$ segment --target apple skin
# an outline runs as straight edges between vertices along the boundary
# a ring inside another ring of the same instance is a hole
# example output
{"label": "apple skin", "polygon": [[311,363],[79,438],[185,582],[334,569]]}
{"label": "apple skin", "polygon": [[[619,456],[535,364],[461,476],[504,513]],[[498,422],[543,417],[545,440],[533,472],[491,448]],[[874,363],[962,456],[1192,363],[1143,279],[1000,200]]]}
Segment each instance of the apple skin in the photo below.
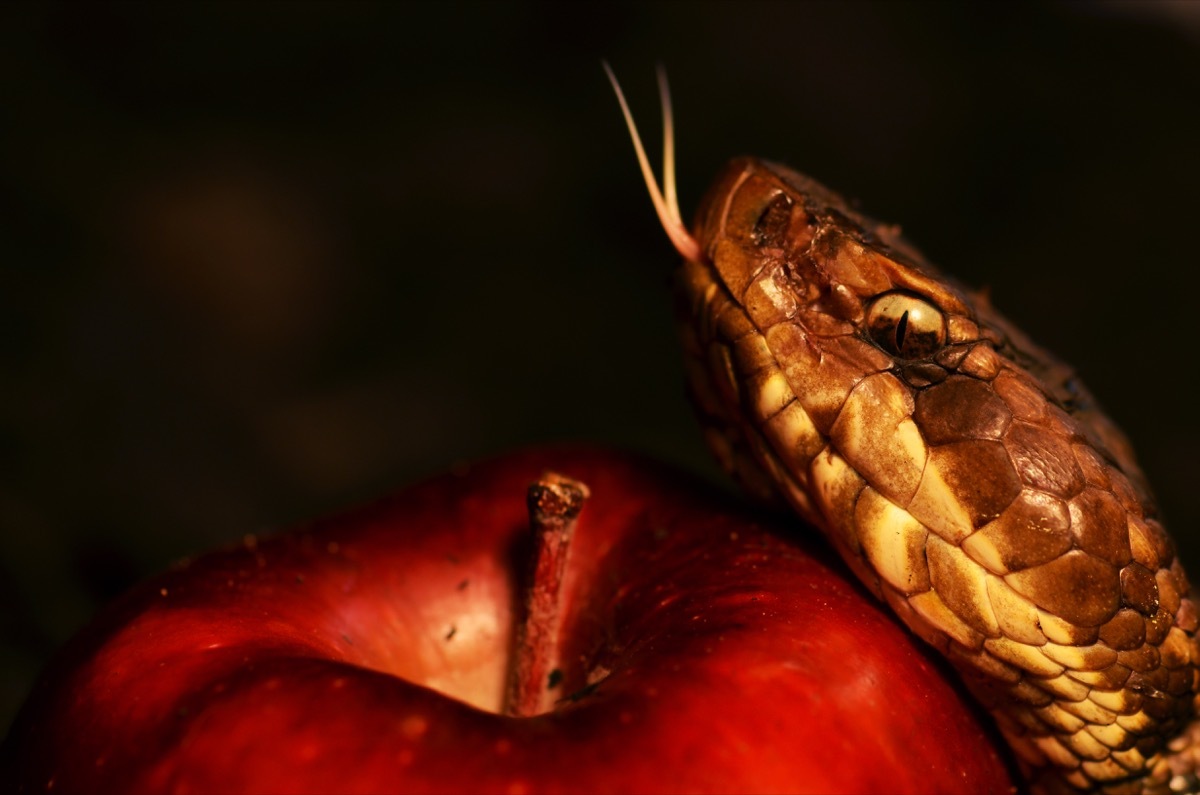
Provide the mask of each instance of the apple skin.
{"label": "apple skin", "polygon": [[[928,652],[832,561],[811,529],[758,515],[700,482],[631,454],[590,448],[543,448],[511,454],[427,481],[363,509],[191,561],[132,590],[67,646],[37,685],[0,752],[0,780],[17,792],[681,792],[1013,792],[1013,777],[988,724]],[[564,592],[562,654],[565,698],[551,713],[521,720],[497,714],[504,691],[520,574],[529,551],[525,489],[547,469],[584,481],[592,491],[576,529]]]}

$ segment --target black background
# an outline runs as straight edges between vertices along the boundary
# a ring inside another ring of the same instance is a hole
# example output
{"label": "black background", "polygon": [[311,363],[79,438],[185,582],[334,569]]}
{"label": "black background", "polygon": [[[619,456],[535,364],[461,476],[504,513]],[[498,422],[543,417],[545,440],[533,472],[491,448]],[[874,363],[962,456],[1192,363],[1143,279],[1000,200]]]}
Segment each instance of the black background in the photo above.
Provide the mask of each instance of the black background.
{"label": "black background", "polygon": [[861,201],[876,217],[899,222],[930,258],[972,285],[990,285],[995,303],[1036,338],[1074,364],[1136,444],[1186,556],[1200,560],[1194,339],[1199,265],[1193,241],[1200,200],[1200,23],[1196,4],[702,3],[657,4],[273,3],[6,6],[0,13],[0,731],[52,650],[129,583],[187,554],[356,503],[462,460],[541,440],[588,439],[635,447],[714,476],[683,396],[666,284],[674,257],[645,196],[600,59],[612,61],[651,140],[658,139],[653,66],[667,65],[675,94],[682,204],[690,208],[725,158],[746,152],[786,162]]}

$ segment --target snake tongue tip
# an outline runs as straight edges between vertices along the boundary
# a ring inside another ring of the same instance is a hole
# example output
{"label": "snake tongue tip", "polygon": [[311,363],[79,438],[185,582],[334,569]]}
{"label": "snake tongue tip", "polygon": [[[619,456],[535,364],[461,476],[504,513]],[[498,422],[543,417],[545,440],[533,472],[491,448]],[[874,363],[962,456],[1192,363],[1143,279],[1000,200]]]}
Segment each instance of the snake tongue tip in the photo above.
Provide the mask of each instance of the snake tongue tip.
{"label": "snake tongue tip", "polygon": [[634,120],[616,76],[607,61],[602,61],[603,67],[615,92],[630,134],[645,183],[664,231],[678,252],[687,260],[697,262],[701,260],[701,247],[694,237],[688,232],[682,218],[677,199],[675,175],[673,120],[669,91],[665,70],[660,66],[658,70],[659,91],[663,110],[663,163],[664,181],[661,190],[651,167]]}

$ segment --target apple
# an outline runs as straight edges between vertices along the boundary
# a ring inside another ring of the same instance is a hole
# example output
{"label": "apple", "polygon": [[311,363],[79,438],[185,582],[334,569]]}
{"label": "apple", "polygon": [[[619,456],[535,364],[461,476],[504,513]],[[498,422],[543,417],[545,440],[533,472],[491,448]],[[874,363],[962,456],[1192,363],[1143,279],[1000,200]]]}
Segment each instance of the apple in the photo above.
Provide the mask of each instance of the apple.
{"label": "apple", "polygon": [[628,453],[583,447],[522,451],[436,477],[366,508],[197,558],[137,587],[111,607],[63,650],[26,703],[0,753],[0,781],[16,792],[740,792],[1011,793],[1010,767],[989,725],[939,662],[851,579],[810,529],[753,512],[705,483]]}

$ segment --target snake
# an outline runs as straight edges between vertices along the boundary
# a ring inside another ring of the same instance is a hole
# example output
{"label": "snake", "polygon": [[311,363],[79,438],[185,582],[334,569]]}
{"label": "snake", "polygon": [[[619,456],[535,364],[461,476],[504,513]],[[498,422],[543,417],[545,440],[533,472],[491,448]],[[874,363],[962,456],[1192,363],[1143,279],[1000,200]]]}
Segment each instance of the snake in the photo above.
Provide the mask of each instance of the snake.
{"label": "snake", "polygon": [[1113,794],[1200,792],[1200,721],[1195,720],[1200,680],[1197,608],[1187,577],[1127,438],[1109,419],[1072,369],[1029,339],[991,305],[987,292],[970,290],[936,268],[893,226],[865,216],[840,195],[787,166],[748,156],[729,162],[703,197],[691,229],[682,221],[675,185],[673,120],[665,72],[658,71],[663,123],[663,186],[659,187],[620,86],[606,63],[660,222],[682,259],[674,280],[689,389],[710,446],[723,468],[757,498],[782,503],[823,533],[856,577],[911,630],[949,660],[968,690],[988,710],[1033,793],[1095,792]]}

